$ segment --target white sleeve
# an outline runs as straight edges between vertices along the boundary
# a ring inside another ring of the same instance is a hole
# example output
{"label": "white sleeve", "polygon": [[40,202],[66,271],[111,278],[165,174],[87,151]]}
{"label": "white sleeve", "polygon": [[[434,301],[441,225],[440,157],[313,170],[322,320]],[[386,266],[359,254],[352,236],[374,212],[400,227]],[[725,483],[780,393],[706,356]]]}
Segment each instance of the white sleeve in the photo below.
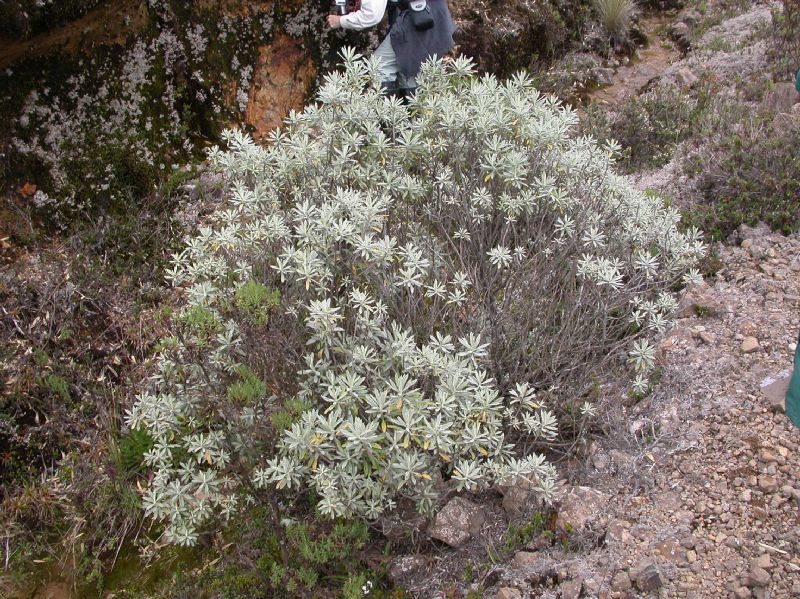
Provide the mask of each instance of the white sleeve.
{"label": "white sleeve", "polygon": [[374,26],[380,23],[383,18],[386,8],[387,0],[362,0],[360,10],[348,14],[341,17],[340,24],[342,28],[354,30],[363,30]]}

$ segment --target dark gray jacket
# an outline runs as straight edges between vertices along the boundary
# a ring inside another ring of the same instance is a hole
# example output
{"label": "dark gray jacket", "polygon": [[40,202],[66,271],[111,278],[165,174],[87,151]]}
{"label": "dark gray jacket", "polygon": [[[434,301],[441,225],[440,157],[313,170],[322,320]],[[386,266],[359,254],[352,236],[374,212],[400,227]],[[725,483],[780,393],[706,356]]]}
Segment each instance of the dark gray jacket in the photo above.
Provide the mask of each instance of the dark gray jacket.
{"label": "dark gray jacket", "polygon": [[444,57],[454,46],[453,37],[455,26],[451,17],[446,0],[427,0],[427,8],[431,13],[434,23],[432,28],[422,31],[417,30],[411,22],[411,9],[400,11],[390,29],[391,44],[396,56],[399,71],[406,77],[413,77],[417,75],[423,62],[434,55],[440,58]]}

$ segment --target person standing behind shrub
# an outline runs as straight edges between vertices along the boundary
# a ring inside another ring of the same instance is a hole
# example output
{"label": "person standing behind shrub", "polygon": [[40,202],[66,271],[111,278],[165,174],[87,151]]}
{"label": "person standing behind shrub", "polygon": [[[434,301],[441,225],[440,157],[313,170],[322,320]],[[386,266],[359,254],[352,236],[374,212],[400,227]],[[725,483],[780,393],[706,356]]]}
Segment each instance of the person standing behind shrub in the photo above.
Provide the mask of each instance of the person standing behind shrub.
{"label": "person standing behind shrub", "polygon": [[[389,0],[389,32],[374,54],[379,59],[381,84],[385,94],[406,98],[416,90],[416,77],[423,62],[434,55],[442,57],[454,47],[453,34],[455,29],[446,0]],[[340,28],[360,31],[379,25],[387,8],[387,0],[362,0],[359,9],[344,16],[328,15],[328,24],[332,29]]]}

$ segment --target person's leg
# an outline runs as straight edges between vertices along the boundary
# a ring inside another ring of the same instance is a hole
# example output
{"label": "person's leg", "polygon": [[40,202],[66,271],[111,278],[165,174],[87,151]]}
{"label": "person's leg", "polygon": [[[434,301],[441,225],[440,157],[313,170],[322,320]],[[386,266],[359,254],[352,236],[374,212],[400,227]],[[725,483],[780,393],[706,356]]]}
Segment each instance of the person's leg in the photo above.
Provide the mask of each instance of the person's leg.
{"label": "person's leg", "polygon": [[379,67],[379,74],[382,90],[385,95],[390,97],[398,95],[398,70],[395,53],[391,45],[390,36],[387,34],[384,40],[374,52],[374,56],[378,59]]}
{"label": "person's leg", "polygon": [[406,102],[416,92],[417,86],[417,82],[415,77],[407,77],[398,72],[397,79],[400,97]]}

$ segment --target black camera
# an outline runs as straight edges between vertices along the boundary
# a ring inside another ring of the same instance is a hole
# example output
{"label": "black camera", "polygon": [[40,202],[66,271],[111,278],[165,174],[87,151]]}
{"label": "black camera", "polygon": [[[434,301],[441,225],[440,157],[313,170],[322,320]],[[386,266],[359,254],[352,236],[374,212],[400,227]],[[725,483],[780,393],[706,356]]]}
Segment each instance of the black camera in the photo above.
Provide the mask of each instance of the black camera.
{"label": "black camera", "polygon": [[334,14],[340,16],[346,15],[350,12],[347,0],[331,0],[331,14]]}

